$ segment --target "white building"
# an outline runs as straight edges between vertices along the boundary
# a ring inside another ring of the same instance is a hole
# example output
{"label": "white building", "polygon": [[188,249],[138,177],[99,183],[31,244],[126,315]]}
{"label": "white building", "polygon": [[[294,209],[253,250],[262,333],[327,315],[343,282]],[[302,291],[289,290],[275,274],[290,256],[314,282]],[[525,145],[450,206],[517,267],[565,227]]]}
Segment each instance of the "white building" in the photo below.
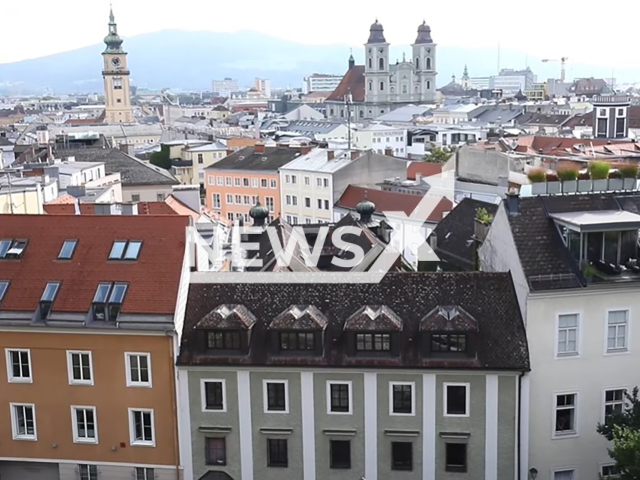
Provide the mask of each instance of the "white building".
{"label": "white building", "polygon": [[399,157],[406,157],[407,134],[407,130],[401,128],[393,127],[381,124],[372,124],[363,128],[355,129],[353,133],[353,139],[355,148],[362,150],[372,150],[380,154],[389,154]]}
{"label": "white building", "polygon": [[595,431],[597,424],[604,421],[605,414],[624,407],[624,390],[629,391],[640,383],[640,336],[633,333],[639,328],[640,292],[638,257],[639,202],[636,196],[619,197],[612,193],[575,196],[541,196],[530,198],[508,197],[500,206],[479,253],[482,271],[511,271],[527,330],[531,363],[530,385],[523,383],[521,428],[524,444],[520,478],[525,479],[530,468],[538,470],[537,480],[562,480],[595,479],[607,477],[614,462],[607,453],[608,441]]}
{"label": "white building", "polygon": [[322,74],[314,73],[314,74],[303,79],[303,93],[318,92],[331,92],[335,90],[344,76],[338,75]]}
{"label": "white building", "polygon": [[255,87],[257,91],[261,93],[264,97],[269,98],[271,97],[271,81],[268,79],[255,78]]}
{"label": "white building", "polygon": [[449,124],[453,125],[464,122],[468,122],[478,110],[479,111],[487,108],[473,104],[463,104],[457,105],[446,106],[432,111],[433,115],[433,123],[438,124]]}
{"label": "white building", "polygon": [[221,80],[212,80],[212,92],[217,94],[222,97],[230,97],[232,93],[239,91],[238,83],[237,79],[233,79],[228,77]]}

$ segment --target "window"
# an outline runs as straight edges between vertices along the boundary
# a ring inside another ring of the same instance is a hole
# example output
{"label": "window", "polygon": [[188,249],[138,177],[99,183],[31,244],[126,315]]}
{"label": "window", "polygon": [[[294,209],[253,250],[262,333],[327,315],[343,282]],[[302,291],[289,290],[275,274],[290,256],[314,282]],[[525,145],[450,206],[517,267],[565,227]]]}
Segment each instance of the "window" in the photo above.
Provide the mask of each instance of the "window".
{"label": "window", "polygon": [[77,443],[98,443],[95,407],[75,407],[71,407],[74,442]]}
{"label": "window", "polygon": [[392,452],[392,470],[404,470],[408,471],[412,470],[412,442],[391,442]]}
{"label": "window", "polygon": [[275,179],[271,179],[270,182],[270,188],[274,189],[277,188],[277,181]]}
{"label": "window", "polygon": [[274,198],[272,197],[265,197],[265,203],[269,211],[270,212],[274,212]]}
{"label": "window", "polygon": [[317,199],[317,201],[318,209],[322,209],[322,199]]}
{"label": "window", "polygon": [[350,440],[330,440],[330,468],[337,469],[351,469],[351,461]]}
{"label": "window", "polygon": [[291,183],[295,185],[296,183],[297,185],[297,176],[295,175],[291,175]]}
{"label": "window", "polygon": [[613,390],[605,390],[605,402],[604,413],[605,417],[614,413],[620,413],[623,411],[625,403],[625,397],[626,389],[617,389]]}
{"label": "window", "polygon": [[384,91],[384,82],[380,82],[380,91]]}
{"label": "window", "polygon": [[379,68],[380,70],[384,70],[384,58],[380,58],[379,61]]}
{"label": "window", "polygon": [[226,197],[226,202],[228,205],[233,204],[233,195],[229,194],[227,194]]}
{"label": "window", "polygon": [[260,179],[260,187],[263,188],[267,188],[268,184],[267,186],[267,179]]}
{"label": "window", "polygon": [[93,319],[96,321],[116,321],[121,308],[127,288],[127,284],[121,283],[99,283],[92,305],[93,313]]}
{"label": "window", "polygon": [[207,333],[207,345],[209,349],[220,350],[239,350],[241,347],[241,342],[240,333],[236,331],[216,331]]}
{"label": "window", "polygon": [[125,352],[126,376],[127,386],[132,387],[152,387],[151,361],[150,358],[150,353],[139,353]]}
{"label": "window", "polygon": [[98,476],[97,465],[78,464],[79,480],[97,480]]}
{"label": "window", "polygon": [[215,438],[207,437],[205,440],[205,447],[206,465],[226,465],[226,443],[225,438]]}
{"label": "window", "polygon": [[287,400],[288,392],[288,381],[264,381],[264,392],[265,412],[275,412],[288,413],[288,404]]}
{"label": "window", "polygon": [[225,177],[225,182],[226,186],[232,186],[232,177]]}
{"label": "window", "polygon": [[267,467],[288,467],[288,447],[286,439],[267,439]]}
{"label": "window", "polygon": [[251,203],[252,205],[256,205],[259,201],[259,196],[255,195],[257,196],[251,196]]}
{"label": "window", "polygon": [[219,186],[223,186],[224,184],[224,177],[220,176],[218,176],[217,179],[217,185]]}
{"label": "window", "polygon": [[390,382],[390,415],[414,415],[413,406],[415,402],[414,391],[415,383],[404,383]]}
{"label": "window", "polygon": [[25,251],[27,244],[27,240],[20,240],[2,239],[0,242],[0,259],[20,259]]}
{"label": "window", "polygon": [[618,311],[608,311],[607,330],[607,353],[627,351],[628,317],[628,310],[622,310]]}
{"label": "window", "polygon": [[291,205],[291,195],[286,195],[285,197],[285,201],[286,205]]}
{"label": "window", "polygon": [[131,197],[131,201],[134,202],[140,202],[140,195],[138,194],[132,194]]}
{"label": "window", "polygon": [[447,383],[443,383],[444,399],[443,403],[445,408],[444,415],[447,416],[456,416],[465,417],[469,416],[468,407],[470,403],[470,385],[467,383],[463,384]]}
{"label": "window", "polygon": [[329,210],[330,209],[329,204],[329,200],[324,200],[324,208],[325,210]]}
{"label": "window", "polygon": [[607,479],[616,478],[620,477],[620,473],[615,464],[611,465],[603,465],[601,468],[601,476],[603,479]]}
{"label": "window", "polygon": [[234,186],[239,187],[242,185],[242,179],[239,177],[234,177]]}
{"label": "window", "polygon": [[204,162],[203,154],[198,152],[197,157],[198,164],[203,164]]}
{"label": "window", "polygon": [[93,385],[92,362],[91,352],[87,351],[67,351],[68,374],[70,386],[78,384],[83,385]]}
{"label": "window", "polygon": [[419,57],[416,57],[415,62],[415,67],[418,71],[420,67]]}
{"label": "window", "polygon": [[1,303],[3,299],[9,286],[9,282],[7,281],[0,281],[0,301]]}
{"label": "window", "polygon": [[391,347],[391,335],[382,333],[372,334],[374,333],[368,333],[366,334],[356,334],[356,351],[362,351],[385,352],[390,351]]}
{"label": "window", "polygon": [[310,178],[309,176],[305,176],[304,179],[304,185],[306,186],[310,186]]}
{"label": "window", "polygon": [[558,316],[558,331],[557,354],[559,356],[572,356],[578,354],[578,314],[566,314]]}
{"label": "window", "polygon": [[311,351],[315,349],[315,336],[313,332],[283,332],[279,334],[280,340],[280,350],[287,351]]}
{"label": "window", "polygon": [[236,204],[241,205],[242,203],[242,196],[240,195],[235,195],[235,202]]}
{"label": "window", "polygon": [[317,187],[322,187],[322,178],[317,178],[316,181]]}
{"label": "window", "polygon": [[40,315],[41,319],[46,319],[50,311],[60,286],[60,282],[49,282],[45,287],[39,303]]}
{"label": "window", "polygon": [[203,411],[217,411],[222,412],[226,411],[225,404],[225,380],[207,380],[203,379],[202,382]]}
{"label": "window", "polygon": [[253,178],[252,177],[251,182],[253,188],[257,188],[258,186],[258,180],[257,178]]}
{"label": "window", "polygon": [[57,258],[63,260],[68,260],[72,258],[78,241],[76,240],[65,240],[61,249]]}
{"label": "window", "polygon": [[295,206],[297,206],[297,196],[293,195],[294,196],[291,196],[292,205]]}
{"label": "window", "polygon": [[32,383],[32,378],[30,364],[30,350],[26,349],[6,349],[6,357],[8,377],[8,381],[12,383]]}
{"label": "window", "polygon": [[467,335],[447,334],[431,334],[431,353],[462,353],[466,352],[467,346]]}
{"label": "window", "polygon": [[215,176],[211,175],[208,175],[207,178],[207,184],[210,185],[210,186],[215,184]]}
{"label": "window", "polygon": [[242,181],[243,187],[249,187],[250,185],[249,178],[243,178]]}
{"label": "window", "polygon": [[141,467],[136,467],[135,470],[136,476],[136,480],[155,480],[155,473],[153,468]]}
{"label": "window", "polygon": [[570,394],[559,394],[555,395],[555,420],[554,435],[559,436],[572,435],[576,434],[576,404],[577,394],[574,393]]}
{"label": "window", "polygon": [[553,475],[553,480],[573,480],[574,478],[574,470],[563,470],[561,471],[555,471]]}
{"label": "window", "polygon": [[351,406],[352,402],[351,395],[351,382],[339,382],[327,382],[328,390],[327,389],[328,398],[327,402],[328,406],[328,413],[341,414],[351,414]]}
{"label": "window", "polygon": [[220,209],[221,207],[221,195],[217,193],[214,193],[212,197],[212,204],[214,209]]}
{"label": "window", "polygon": [[325,178],[323,180],[323,186],[326,188],[328,188],[329,184],[329,179]]}
{"label": "window", "polygon": [[232,220],[234,219],[234,215],[233,212],[227,212],[227,218],[228,220]]}
{"label": "window", "polygon": [[155,446],[154,424],[153,417],[153,410],[149,409],[129,409],[130,417],[131,445]]}
{"label": "window", "polygon": [[309,197],[305,197],[304,200],[304,204],[305,208],[311,208],[311,198]]}
{"label": "window", "polygon": [[37,440],[37,434],[35,418],[35,405],[31,404],[15,404],[11,403],[12,427],[13,439],[20,440]]}
{"label": "window", "polygon": [[445,471],[450,472],[467,472],[467,447],[466,443],[446,443],[445,448],[446,463],[445,464]]}
{"label": "window", "polygon": [[250,196],[248,195],[244,195],[243,197],[243,201],[244,205],[250,205]]}
{"label": "window", "polygon": [[138,259],[142,244],[142,241],[120,241],[116,240],[113,245],[111,251],[109,255],[109,260],[136,260]]}

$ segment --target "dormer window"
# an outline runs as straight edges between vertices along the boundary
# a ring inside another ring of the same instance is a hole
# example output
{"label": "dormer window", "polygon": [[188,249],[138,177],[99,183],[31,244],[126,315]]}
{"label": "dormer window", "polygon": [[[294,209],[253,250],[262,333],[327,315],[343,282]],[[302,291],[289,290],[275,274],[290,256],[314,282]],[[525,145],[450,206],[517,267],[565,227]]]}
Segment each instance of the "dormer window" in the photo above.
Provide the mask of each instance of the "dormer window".
{"label": "dormer window", "polygon": [[313,351],[315,348],[315,334],[312,332],[280,332],[279,337],[279,347],[281,351]]}
{"label": "dormer window", "polygon": [[384,305],[366,305],[359,309],[345,321],[344,331],[352,332],[349,338],[349,349],[352,355],[399,355],[399,338],[403,325],[402,319],[390,308]]}
{"label": "dormer window", "polygon": [[92,305],[93,319],[96,321],[116,321],[121,309],[128,285],[124,283],[99,283]]}
{"label": "dormer window", "polygon": [[420,326],[422,341],[422,354],[428,357],[467,357],[473,354],[473,340],[478,330],[478,324],[475,318],[461,306],[439,306],[430,311],[426,316],[421,319]]}
{"label": "dormer window", "polygon": [[207,333],[207,348],[215,350],[239,350],[241,347],[241,333],[237,331],[211,331]]}
{"label": "dormer window", "polygon": [[431,334],[431,352],[436,353],[466,353],[467,349],[467,334]]}
{"label": "dormer window", "polygon": [[60,260],[69,260],[73,257],[78,241],[76,240],[65,240],[59,253],[58,258]]}
{"label": "dormer window", "polygon": [[9,287],[9,282],[7,281],[0,281],[0,303],[1,303]]}
{"label": "dormer window", "polygon": [[55,299],[60,286],[60,282],[49,282],[46,286],[39,303],[40,311],[40,315],[41,319],[46,319],[51,310],[52,305]]}
{"label": "dormer window", "polygon": [[356,334],[356,351],[365,352],[387,352],[391,350],[391,335],[388,333],[379,333],[375,334],[371,333],[365,333],[363,334]]}
{"label": "dormer window", "polygon": [[224,304],[217,307],[206,315],[197,323],[195,328],[200,331],[200,349],[208,354],[221,355],[234,355],[247,353],[249,344],[250,332],[256,321],[255,317],[244,305]]}
{"label": "dormer window", "polygon": [[2,239],[0,242],[0,259],[20,259],[25,251],[27,244],[27,240],[22,240]]}
{"label": "dormer window", "polygon": [[109,260],[123,260],[130,261],[137,260],[139,256],[142,244],[142,241],[126,241],[116,240],[113,245],[111,251],[109,255]]}
{"label": "dormer window", "polygon": [[324,331],[329,322],[326,316],[314,305],[292,305],[275,317],[268,328],[271,332],[271,350],[273,354],[303,356],[322,354],[322,340]]}

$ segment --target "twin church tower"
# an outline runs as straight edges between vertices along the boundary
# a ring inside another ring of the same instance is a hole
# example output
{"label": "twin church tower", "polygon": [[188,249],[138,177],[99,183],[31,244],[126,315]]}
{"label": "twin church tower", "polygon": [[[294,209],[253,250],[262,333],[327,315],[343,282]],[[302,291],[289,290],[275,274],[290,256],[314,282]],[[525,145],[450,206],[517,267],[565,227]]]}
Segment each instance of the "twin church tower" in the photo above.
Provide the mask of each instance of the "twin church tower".
{"label": "twin church tower", "polygon": [[105,96],[105,123],[111,124],[124,123],[134,123],[135,121],[131,104],[130,87],[130,72],[127,66],[127,54],[122,48],[123,41],[117,32],[117,25],[115,22],[113,11],[111,9],[109,20],[109,31],[104,40],[107,49],[102,53],[104,63],[102,75],[103,73]]}

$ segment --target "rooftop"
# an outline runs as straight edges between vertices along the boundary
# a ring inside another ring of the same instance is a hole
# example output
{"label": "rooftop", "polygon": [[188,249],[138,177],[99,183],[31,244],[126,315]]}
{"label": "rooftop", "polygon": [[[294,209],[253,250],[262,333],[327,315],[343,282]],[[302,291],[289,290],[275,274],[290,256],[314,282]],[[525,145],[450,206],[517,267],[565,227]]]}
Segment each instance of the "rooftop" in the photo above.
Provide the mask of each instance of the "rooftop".
{"label": "rooftop", "polygon": [[246,147],[208,167],[207,170],[234,170],[257,171],[276,171],[281,167],[285,165],[301,155],[305,151],[300,148],[286,147],[264,147],[264,152],[256,152],[256,147]]}
{"label": "rooftop", "polygon": [[[322,148],[315,148],[308,153],[300,156],[288,163],[282,166],[281,169],[286,170],[291,170],[308,171],[326,173],[333,173],[352,163],[349,151],[343,150],[336,150],[332,151]],[[334,157],[330,159],[330,155]]]}
{"label": "rooftop", "polygon": [[340,83],[332,93],[327,97],[326,101],[344,102],[346,95],[351,94],[353,102],[364,102],[365,98],[365,80],[364,73],[365,69],[364,65],[356,65],[347,71]]}

